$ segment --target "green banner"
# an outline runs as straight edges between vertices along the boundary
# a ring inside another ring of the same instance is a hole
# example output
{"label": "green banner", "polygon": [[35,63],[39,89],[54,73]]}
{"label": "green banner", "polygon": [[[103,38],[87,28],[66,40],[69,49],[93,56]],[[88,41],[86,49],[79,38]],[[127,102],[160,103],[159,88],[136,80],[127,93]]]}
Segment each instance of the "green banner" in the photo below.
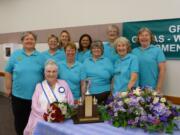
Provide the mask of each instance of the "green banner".
{"label": "green banner", "polygon": [[180,18],[176,19],[172,19],[156,20],[149,21],[131,22],[123,23],[123,36],[127,37],[131,42],[132,48],[137,47],[137,44],[135,43],[137,35],[138,30],[143,27],[148,27],[153,33],[155,37],[155,42],[154,44],[159,47],[163,50],[167,59],[180,59]]}

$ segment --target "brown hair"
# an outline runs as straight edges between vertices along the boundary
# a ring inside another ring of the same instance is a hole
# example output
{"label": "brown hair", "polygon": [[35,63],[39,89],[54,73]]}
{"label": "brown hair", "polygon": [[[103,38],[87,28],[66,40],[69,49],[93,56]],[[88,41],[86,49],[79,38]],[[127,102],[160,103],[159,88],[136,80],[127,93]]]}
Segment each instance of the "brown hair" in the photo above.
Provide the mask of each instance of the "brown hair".
{"label": "brown hair", "polygon": [[53,38],[55,38],[58,43],[58,37],[53,34],[51,34],[50,36],[49,34],[48,41]]}
{"label": "brown hair", "polygon": [[71,42],[68,42],[64,49],[66,52],[66,50],[69,46],[71,49],[75,49],[76,50],[77,49],[75,43]]}
{"label": "brown hair", "polygon": [[92,54],[92,49],[98,47],[96,48],[100,48],[102,52],[102,56],[104,52],[103,42],[100,40],[95,40],[97,41],[93,41],[92,44],[90,48]]}
{"label": "brown hair", "polygon": [[81,36],[79,40],[79,49],[77,50],[82,51],[83,50],[82,43],[81,42],[84,37],[88,37],[89,41],[89,44],[88,49],[90,49],[92,43],[92,39],[90,35],[88,34],[85,34],[81,35]]}
{"label": "brown hair", "polygon": [[[71,37],[69,32],[66,30],[62,30],[60,34],[61,37],[62,33],[66,33],[68,36],[68,41],[70,42],[71,41]],[[63,47],[62,46],[62,42],[59,36],[59,48]]]}
{"label": "brown hair", "polygon": [[155,41],[155,38],[152,32],[149,28],[145,27],[141,28],[138,32],[136,42],[138,44],[140,44],[139,39],[139,35],[144,32],[145,32],[145,31],[149,33],[151,37],[151,43]]}
{"label": "brown hair", "polygon": [[27,32],[22,33],[21,41],[23,42],[24,38],[29,35],[32,35],[35,41],[37,41],[37,37],[33,32],[29,31]]}

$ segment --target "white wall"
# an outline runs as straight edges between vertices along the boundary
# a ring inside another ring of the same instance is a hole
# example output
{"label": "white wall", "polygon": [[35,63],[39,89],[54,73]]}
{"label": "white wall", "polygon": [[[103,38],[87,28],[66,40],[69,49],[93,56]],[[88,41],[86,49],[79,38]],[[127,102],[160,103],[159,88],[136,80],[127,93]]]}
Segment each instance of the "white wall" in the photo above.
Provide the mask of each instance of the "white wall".
{"label": "white wall", "polygon": [[121,22],[127,21],[159,19],[170,18],[180,18],[179,10],[180,0],[0,0],[0,15],[1,19],[0,26],[0,33],[17,32],[21,31],[42,29],[55,28],[73,26],[91,25],[96,24],[101,24]]}
{"label": "white wall", "polygon": [[[0,20],[1,18],[0,27],[0,33],[6,33],[24,31],[31,30],[35,30],[55,28],[65,27],[78,26],[98,24],[115,23],[131,21],[152,20],[157,19],[176,18],[180,18],[179,10],[180,0],[0,0]],[[180,81],[180,60],[168,60],[167,63],[167,71],[165,83],[164,88],[166,94],[172,96],[180,96]],[[37,49],[43,50],[47,48],[42,44],[37,45]],[[2,70],[4,67],[4,61],[0,60],[0,69]]]}

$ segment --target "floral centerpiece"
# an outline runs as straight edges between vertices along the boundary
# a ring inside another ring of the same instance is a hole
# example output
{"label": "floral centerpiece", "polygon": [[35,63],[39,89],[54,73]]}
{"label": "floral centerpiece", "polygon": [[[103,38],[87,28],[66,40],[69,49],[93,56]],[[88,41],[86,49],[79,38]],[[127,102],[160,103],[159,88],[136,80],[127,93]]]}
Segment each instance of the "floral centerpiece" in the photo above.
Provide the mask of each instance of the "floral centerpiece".
{"label": "floral centerpiece", "polygon": [[99,109],[102,119],[106,121],[109,121],[113,126],[118,127],[139,127],[145,129],[146,131],[153,132],[161,132],[172,133],[175,127],[177,127],[177,126],[174,121],[175,119],[179,119],[180,113],[180,109],[178,109],[166,100],[166,98],[157,94],[155,91],[149,90],[146,88],[143,89],[137,88],[136,89],[125,92],[120,93],[115,96],[113,96],[109,97],[105,106],[100,106]]}
{"label": "floral centerpiece", "polygon": [[55,103],[51,103],[48,108],[47,111],[47,113],[44,113],[43,117],[45,121],[52,122],[62,122],[66,119],[67,119],[71,118],[74,114],[74,112],[72,106],[71,107],[68,103],[60,102],[53,102]]}

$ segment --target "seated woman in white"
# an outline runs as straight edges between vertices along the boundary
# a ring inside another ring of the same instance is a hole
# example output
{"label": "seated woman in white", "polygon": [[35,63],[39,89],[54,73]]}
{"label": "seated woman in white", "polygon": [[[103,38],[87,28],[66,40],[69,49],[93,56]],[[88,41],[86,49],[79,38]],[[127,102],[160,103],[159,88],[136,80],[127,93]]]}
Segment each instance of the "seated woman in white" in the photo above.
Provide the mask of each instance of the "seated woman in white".
{"label": "seated woman in white", "polygon": [[45,80],[42,82],[37,84],[36,87],[32,100],[31,114],[30,115],[28,123],[24,131],[24,135],[31,135],[33,132],[37,122],[40,120],[43,120],[43,115],[46,111],[47,114],[47,107],[52,103],[57,101],[58,102],[66,102],[69,104],[74,104],[74,101],[73,96],[69,87],[67,83],[63,80],[59,80],[57,79],[58,75],[58,67],[54,61],[52,60],[50,60],[46,63],[45,68],[45,73],[44,71],[45,76]]}

